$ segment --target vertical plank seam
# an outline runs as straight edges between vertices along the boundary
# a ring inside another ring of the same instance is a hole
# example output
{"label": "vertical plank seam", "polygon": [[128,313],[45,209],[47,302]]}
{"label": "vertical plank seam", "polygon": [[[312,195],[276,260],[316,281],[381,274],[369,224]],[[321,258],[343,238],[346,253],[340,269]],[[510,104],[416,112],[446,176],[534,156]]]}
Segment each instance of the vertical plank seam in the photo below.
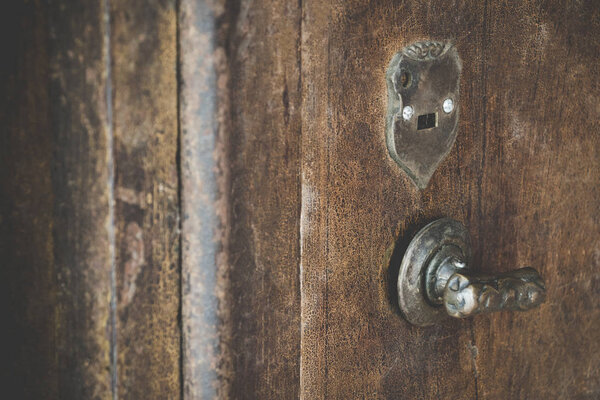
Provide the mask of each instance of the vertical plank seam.
{"label": "vertical plank seam", "polygon": [[176,63],[175,67],[176,71],[176,112],[177,116],[176,120],[177,138],[176,158],[177,182],[177,210],[178,220],[177,224],[178,234],[178,254],[177,267],[179,271],[178,295],[179,299],[178,313],[177,322],[180,333],[179,340],[179,369],[180,391],[179,396],[180,400],[184,400],[184,366],[184,341],[183,337],[184,333],[183,312],[183,260],[182,221],[183,217],[182,212],[182,180],[183,182],[181,157],[182,145],[181,118],[181,90],[182,82],[181,67],[180,28],[180,8],[181,4],[180,0],[175,0],[175,24],[176,36],[175,41]]}
{"label": "vertical plank seam", "polygon": [[298,270],[300,298],[300,313],[299,358],[299,383],[298,398],[303,399],[302,385],[304,380],[302,347],[304,332],[303,328],[304,320],[304,278],[303,259],[304,251],[303,247],[304,243],[303,226],[303,222],[307,211],[304,202],[304,178],[303,137],[304,139],[303,130],[304,98],[302,78],[302,70],[304,46],[303,28],[304,22],[304,13],[303,0],[297,0],[300,7],[299,50],[299,75],[300,107],[300,122],[299,155],[299,173],[300,177],[299,194],[299,206],[300,210],[298,226],[299,254]]}
{"label": "vertical plank seam", "polygon": [[110,274],[110,291],[109,322],[108,320],[110,338],[109,339],[110,381],[112,396],[113,400],[118,400],[117,347],[116,282],[116,243],[115,220],[115,206],[114,187],[115,181],[114,146],[113,113],[112,104],[112,80],[111,37],[110,0],[103,0],[104,46],[103,46],[106,80],[105,90],[106,112],[106,129],[105,129],[107,148],[106,156],[107,158],[106,163],[108,171],[107,176],[108,211],[107,230],[109,246]]}
{"label": "vertical plank seam", "polygon": [[[327,65],[326,74],[327,78],[326,119],[326,124],[327,128],[326,133],[326,179],[325,184],[327,188],[326,193],[325,224],[326,228],[325,237],[325,311],[324,315],[325,319],[324,344],[324,381],[323,390],[324,398],[328,399],[329,361],[328,353],[329,349],[329,268],[330,254],[330,204],[329,187],[331,180],[331,116],[329,112],[331,97],[330,75],[331,71],[331,41],[329,36],[331,32],[331,10],[327,17]],[[332,0],[329,0],[329,10],[333,8]]]}
{"label": "vertical plank seam", "polygon": [[298,77],[297,90],[299,94],[300,102],[298,109],[300,113],[299,124],[299,137],[297,142],[298,166],[298,185],[297,190],[298,218],[297,227],[298,249],[297,281],[299,293],[299,307],[300,319],[299,317],[298,355],[299,359],[298,364],[298,398],[301,398],[302,388],[301,389],[302,375],[302,325],[303,321],[302,310],[303,299],[302,280],[302,225],[303,201],[302,191],[303,183],[303,160],[302,153],[303,123],[302,112],[304,100],[302,89],[302,70],[303,40],[303,0],[298,0],[298,9],[299,15],[298,28],[298,42],[297,59]]}
{"label": "vertical plank seam", "polygon": [[[487,140],[487,116],[486,112],[487,108],[487,53],[486,49],[488,29],[487,19],[488,9],[488,1],[484,0],[482,26],[482,32],[481,47],[482,51],[481,66],[481,79],[482,97],[481,101],[482,113],[482,128],[481,132],[482,136],[482,145],[480,171],[478,178],[478,209],[479,231],[479,251],[481,255],[482,244],[481,225],[483,219],[483,208],[482,204],[483,194],[483,190],[482,186],[484,181]],[[478,372],[476,366],[477,360],[473,358],[473,370],[475,390],[475,400],[479,400],[479,387]],[[472,319],[470,322],[470,333],[472,345],[476,347],[475,323]]]}

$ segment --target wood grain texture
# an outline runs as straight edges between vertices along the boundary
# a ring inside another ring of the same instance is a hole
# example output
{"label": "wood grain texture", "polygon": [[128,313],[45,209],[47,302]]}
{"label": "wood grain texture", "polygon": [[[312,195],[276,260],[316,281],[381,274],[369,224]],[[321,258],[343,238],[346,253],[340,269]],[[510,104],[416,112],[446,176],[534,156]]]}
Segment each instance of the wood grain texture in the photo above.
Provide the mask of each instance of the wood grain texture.
{"label": "wood grain texture", "polygon": [[114,321],[111,304],[113,296],[114,256],[114,238],[112,222],[112,136],[109,110],[107,65],[108,59],[107,36],[108,32],[106,3],[101,0],[84,2],[55,1],[49,9],[49,39],[51,136],[52,140],[52,184],[54,196],[53,231],[54,275],[57,289],[57,305],[55,309],[56,365],[58,372],[58,398],[71,399],[112,399],[115,371],[112,355]]}
{"label": "wood grain texture", "polygon": [[[263,1],[123,0],[72,2],[23,2],[0,16],[5,59],[0,65],[0,127],[0,210],[1,300],[8,342],[1,361],[3,389],[14,398],[54,399],[124,398],[485,399],[594,399],[600,397],[600,283],[597,271],[600,266],[600,68],[600,6],[591,2],[526,1],[504,2],[471,1]],[[546,304],[526,313],[502,313],[425,328],[412,327],[399,315],[395,290],[399,263],[411,237],[429,221],[445,216],[463,221],[472,234],[475,266],[491,274],[529,265],[541,271],[548,289]],[[393,55],[409,43],[425,39],[452,40],[462,59],[459,131],[456,143],[425,190],[419,191],[388,155],[384,135],[387,94],[384,74]]]}
{"label": "wood grain texture", "polygon": [[230,119],[228,155],[230,180],[230,294],[232,376],[229,398],[291,399],[299,397],[300,351],[299,224],[300,202],[300,132],[301,128],[300,35],[301,14],[298,5],[284,0],[229,3],[226,50],[229,73],[228,88],[230,107],[226,117]]}
{"label": "wood grain texture", "polygon": [[[462,59],[480,60],[482,49],[467,44],[480,41],[482,17],[472,5],[457,9],[454,15],[441,13],[443,6],[432,3],[336,3],[331,6],[318,2],[306,2],[303,32],[303,118],[302,145],[303,165],[301,230],[302,234],[302,390],[305,398],[475,398],[475,383],[471,372],[470,333],[461,323],[453,321],[427,330],[410,326],[400,317],[394,294],[399,258],[407,242],[395,243],[398,236],[405,237],[433,218],[447,214],[459,219],[465,216],[464,206],[469,203],[469,183],[462,181],[456,147],[434,176],[428,191],[420,192],[389,157],[385,146],[384,127],[386,104],[385,72],[392,55],[415,40],[455,38]],[[480,107],[474,91],[461,89],[462,116],[459,136],[478,142],[477,125],[466,122],[476,120]],[[480,62],[463,65],[463,83],[478,79]],[[477,163],[477,159],[470,158],[466,162]]]}
{"label": "wood grain texture", "polygon": [[[592,54],[599,52],[597,40],[584,40],[584,35],[598,36],[598,8],[581,4],[562,9],[558,4],[522,3],[500,6],[477,2],[456,3],[450,7],[447,2],[308,2],[303,3],[302,81],[303,85],[301,261],[302,305],[301,390],[304,398],[592,398],[598,395],[598,305],[591,300],[597,293],[598,206],[597,183],[600,179],[598,128],[598,74]],[[426,329],[409,326],[399,315],[394,294],[398,264],[410,237],[429,221],[446,215],[464,221],[474,236],[475,263],[487,271],[502,271],[528,265],[541,269],[549,288],[549,301],[541,309],[524,314],[503,313]],[[463,61],[458,139],[451,153],[438,169],[426,190],[418,191],[390,159],[384,145],[385,92],[384,72],[393,54],[411,42],[428,38],[454,41]]]}
{"label": "wood grain texture", "polygon": [[[470,219],[470,226],[478,226],[477,261],[485,271],[501,271],[528,265],[538,268],[546,281],[548,299],[538,312],[521,314],[504,313],[474,320],[475,343],[477,347],[476,367],[480,397],[489,399],[518,398],[592,399],[600,397],[600,277],[598,273],[600,264],[600,73],[598,65],[600,50],[600,4],[550,2],[542,3],[496,4],[492,2],[486,11],[486,69],[483,83],[486,93],[484,112],[486,116],[484,157],[480,171],[481,209]],[[519,14],[523,18],[508,18]]]}
{"label": "wood grain texture", "polygon": [[116,349],[118,356],[118,397],[126,399],[155,399],[178,398],[181,394],[179,309],[180,299],[179,214],[177,80],[177,18],[175,1],[110,0],[111,42],[111,73],[113,109],[115,174],[116,283],[118,312]]}

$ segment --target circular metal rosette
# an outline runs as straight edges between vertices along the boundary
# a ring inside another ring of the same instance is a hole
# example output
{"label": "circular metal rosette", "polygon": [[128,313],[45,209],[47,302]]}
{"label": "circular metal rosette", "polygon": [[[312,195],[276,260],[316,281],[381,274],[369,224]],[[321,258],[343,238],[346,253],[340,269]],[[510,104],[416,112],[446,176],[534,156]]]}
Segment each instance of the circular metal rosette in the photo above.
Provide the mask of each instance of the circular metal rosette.
{"label": "circular metal rosette", "polygon": [[427,326],[437,323],[449,317],[442,304],[436,304],[428,299],[426,284],[429,264],[440,254],[451,254],[468,264],[471,254],[469,233],[463,224],[458,221],[448,218],[444,218],[433,222],[421,229],[411,241],[404,255],[399,271],[397,286],[399,307],[405,318],[414,325]]}

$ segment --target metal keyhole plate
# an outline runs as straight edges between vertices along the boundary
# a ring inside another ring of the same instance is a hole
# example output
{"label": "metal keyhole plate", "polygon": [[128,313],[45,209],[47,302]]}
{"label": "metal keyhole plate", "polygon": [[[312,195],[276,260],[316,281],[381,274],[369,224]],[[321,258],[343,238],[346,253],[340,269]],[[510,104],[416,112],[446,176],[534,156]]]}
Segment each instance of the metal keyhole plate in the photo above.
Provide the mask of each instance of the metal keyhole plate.
{"label": "metal keyhole plate", "polygon": [[386,140],[389,154],[410,177],[419,188],[425,188],[437,167],[450,150],[456,138],[457,133],[459,94],[459,81],[461,69],[461,63],[456,50],[451,44],[432,41],[413,43],[394,56],[387,71],[388,101],[388,110],[386,124]]}

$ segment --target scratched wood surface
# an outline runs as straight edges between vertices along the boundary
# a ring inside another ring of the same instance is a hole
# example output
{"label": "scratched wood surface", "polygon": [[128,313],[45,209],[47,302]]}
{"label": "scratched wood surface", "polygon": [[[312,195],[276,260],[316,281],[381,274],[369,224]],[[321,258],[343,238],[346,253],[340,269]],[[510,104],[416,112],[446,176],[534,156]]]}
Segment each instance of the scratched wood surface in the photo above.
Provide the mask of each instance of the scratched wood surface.
{"label": "scratched wood surface", "polygon": [[[131,398],[305,398],[594,399],[600,397],[600,264],[600,68],[600,6],[592,2],[524,1],[512,2],[374,1],[230,2],[97,0],[90,2],[16,2],[0,12],[4,57],[0,69],[0,126],[0,209],[1,301],[8,339],[1,362],[3,389],[14,398],[34,399]],[[549,300],[539,309],[525,313],[503,313],[426,328],[411,327],[399,314],[394,291],[400,258],[412,235],[426,223],[444,215],[463,221],[471,231],[475,263],[482,271],[499,272],[527,265],[537,268],[546,279]],[[425,190],[419,191],[386,153],[384,134],[386,103],[385,71],[392,55],[411,42],[426,39],[452,40],[462,59],[459,133],[454,147]]]}
{"label": "scratched wood surface", "polygon": [[[599,6],[590,4],[521,2],[496,4],[476,1],[450,4],[446,2],[332,2],[308,1],[303,3],[302,84],[302,212],[301,225],[302,301],[301,389],[304,398],[562,398],[596,398],[600,393],[600,319],[598,269],[598,247],[600,243],[600,140],[598,136],[600,109],[598,55],[600,48]],[[548,301],[540,309],[522,314],[502,313],[425,329],[410,326],[399,316],[393,293],[401,253],[415,230],[441,215],[463,220],[472,232],[476,264],[484,271],[499,272],[527,265],[538,268],[548,283]],[[449,156],[439,167],[427,189],[419,192],[386,153],[383,131],[386,106],[385,69],[394,53],[412,41],[429,38],[453,40],[463,61],[458,138]]]}
{"label": "scratched wood surface", "polygon": [[[539,268],[548,288],[548,301],[534,314],[503,314],[473,320],[475,352],[474,371],[481,398],[531,398],[592,399],[600,396],[600,287],[600,135],[600,70],[598,66],[600,50],[600,6],[597,2],[498,4],[492,2],[485,10],[486,29],[484,42],[486,63],[482,78],[486,96],[483,100],[485,142],[481,152],[484,156],[479,172],[480,208],[468,219],[471,226],[478,225],[477,260],[487,271],[502,271],[524,264]],[[509,18],[519,14],[523,18]]]}
{"label": "scratched wood surface", "polygon": [[[481,77],[482,53],[481,42],[483,17],[476,4],[467,4],[451,13],[441,13],[443,4],[415,2],[400,4],[389,2],[335,2],[332,6],[316,1],[304,3],[302,70],[303,93],[302,168],[302,310],[301,389],[304,398],[475,398],[476,387],[471,368],[472,335],[469,324],[454,321],[425,330],[409,326],[400,316],[393,295],[400,254],[406,243],[400,242],[394,247],[398,237],[405,238],[426,222],[444,214],[465,220],[476,185],[464,178],[464,169],[479,165],[481,153],[462,146],[480,147],[482,140],[479,117],[481,113],[479,88],[473,83]],[[424,38],[454,38],[463,62],[462,110],[459,141],[433,178],[428,190],[420,192],[387,155],[384,136],[386,102],[385,71],[392,56],[404,46]]]}
{"label": "scratched wood surface", "polygon": [[2,236],[3,282],[9,289],[2,294],[8,297],[2,304],[6,311],[9,339],[6,344],[9,357],[3,357],[2,374],[7,398],[110,398],[114,381],[111,352],[113,327],[111,308],[112,248],[110,162],[111,157],[109,111],[107,106],[106,41],[107,28],[102,0],[76,4],[58,1],[51,5],[36,1],[3,5],[3,48],[8,52],[2,63],[5,100],[2,109],[2,188]]}
{"label": "scratched wood surface", "polygon": [[133,2],[100,0],[89,2],[13,2],[3,8],[3,48],[10,52],[2,63],[2,85],[6,90],[2,105],[2,234],[3,281],[8,287],[3,293],[10,338],[2,369],[3,386],[10,398],[52,399],[180,398],[179,258],[177,148],[176,20],[174,2],[158,2],[150,7]]}
{"label": "scratched wood surface", "polygon": [[229,157],[230,163],[230,200],[231,224],[230,247],[231,273],[230,277],[232,338],[232,377],[230,398],[244,398],[251,392],[253,398],[298,398],[300,390],[300,284],[299,277],[300,259],[299,217],[300,211],[300,132],[301,128],[300,37],[300,10],[285,1],[241,2],[238,9],[229,10],[233,25],[226,50],[229,63],[231,114]]}

